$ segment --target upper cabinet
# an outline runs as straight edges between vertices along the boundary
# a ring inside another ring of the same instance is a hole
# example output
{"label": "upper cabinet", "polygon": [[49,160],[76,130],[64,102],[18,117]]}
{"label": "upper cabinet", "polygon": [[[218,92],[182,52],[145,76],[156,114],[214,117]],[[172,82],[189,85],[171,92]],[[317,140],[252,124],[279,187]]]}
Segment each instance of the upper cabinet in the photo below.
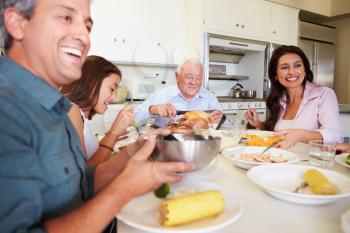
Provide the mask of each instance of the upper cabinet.
{"label": "upper cabinet", "polygon": [[278,44],[297,45],[298,37],[298,16],[299,10],[292,8],[287,7],[280,5],[271,3],[271,42]]}
{"label": "upper cabinet", "polygon": [[204,0],[204,29],[209,32],[230,35],[239,36],[263,40],[269,40],[269,33],[271,9],[269,3],[259,0],[260,1],[248,0]]}
{"label": "upper cabinet", "polygon": [[94,54],[102,56],[114,62],[148,63],[171,64],[175,62],[174,54],[185,45],[185,32],[186,28],[185,15],[186,10],[183,0],[106,0],[102,1],[93,1],[91,8],[91,13],[94,23],[93,29],[91,33],[91,45],[90,54]]}
{"label": "upper cabinet", "polygon": [[186,0],[187,18],[187,33],[188,41],[194,46],[199,45],[199,48],[203,48],[203,36],[205,32],[248,39],[256,40],[280,44],[297,45],[298,31],[298,14],[299,10],[262,0]]}

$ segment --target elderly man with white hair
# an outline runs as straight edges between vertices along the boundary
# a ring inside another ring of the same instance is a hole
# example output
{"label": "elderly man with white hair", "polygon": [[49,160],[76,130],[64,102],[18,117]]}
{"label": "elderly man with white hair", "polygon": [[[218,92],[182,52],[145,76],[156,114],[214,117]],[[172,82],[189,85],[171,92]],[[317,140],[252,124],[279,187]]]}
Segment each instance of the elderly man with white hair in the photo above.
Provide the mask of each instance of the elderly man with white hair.
{"label": "elderly man with white hair", "polygon": [[211,110],[210,115],[214,123],[218,123],[221,120],[222,116],[221,108],[219,104],[218,100],[214,94],[208,90],[202,87],[204,72],[203,64],[197,59],[190,58],[192,59],[186,59],[182,64],[178,66],[176,73],[176,85],[170,85],[158,91],[145,100],[143,104],[135,108],[135,115],[138,122],[142,122],[153,116],[156,118],[156,123],[160,126],[164,126],[165,122],[169,117],[173,117],[176,115],[176,111],[205,110]]}

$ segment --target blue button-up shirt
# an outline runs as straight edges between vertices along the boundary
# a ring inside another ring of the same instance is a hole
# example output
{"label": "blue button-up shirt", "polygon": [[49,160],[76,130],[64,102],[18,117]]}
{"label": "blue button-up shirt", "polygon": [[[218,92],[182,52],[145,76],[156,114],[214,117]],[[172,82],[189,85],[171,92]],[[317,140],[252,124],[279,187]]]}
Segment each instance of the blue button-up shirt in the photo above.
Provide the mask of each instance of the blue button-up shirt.
{"label": "blue button-up shirt", "polygon": [[[173,105],[178,110],[184,111],[195,110],[217,110],[221,111],[221,108],[217,98],[213,93],[206,89],[201,88],[199,92],[189,101],[182,95],[177,85],[170,85],[166,87],[155,93],[145,100],[143,104],[135,108],[135,116],[138,122],[142,124],[146,120],[150,117],[152,117],[149,112],[149,107],[152,105],[162,104],[169,103]],[[156,124],[160,126],[165,126],[169,118],[159,117],[155,116],[156,120]]]}
{"label": "blue button-up shirt", "polygon": [[40,232],[45,231],[42,225],[43,221],[67,212],[79,206],[91,196],[93,188],[92,178],[94,169],[86,168],[86,161],[80,143],[78,135],[66,114],[70,107],[69,101],[44,81],[6,57],[0,57],[0,186],[0,232]]}

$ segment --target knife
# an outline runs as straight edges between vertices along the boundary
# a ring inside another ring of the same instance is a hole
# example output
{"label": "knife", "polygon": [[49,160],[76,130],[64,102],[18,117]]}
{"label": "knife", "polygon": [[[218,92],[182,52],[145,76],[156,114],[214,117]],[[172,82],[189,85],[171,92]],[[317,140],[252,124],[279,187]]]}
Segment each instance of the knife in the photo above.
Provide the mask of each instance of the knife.
{"label": "knife", "polygon": [[[177,110],[176,113],[176,115],[183,115],[188,112],[190,112],[190,110]],[[199,111],[203,111],[209,113],[213,112],[215,110],[197,110]]]}

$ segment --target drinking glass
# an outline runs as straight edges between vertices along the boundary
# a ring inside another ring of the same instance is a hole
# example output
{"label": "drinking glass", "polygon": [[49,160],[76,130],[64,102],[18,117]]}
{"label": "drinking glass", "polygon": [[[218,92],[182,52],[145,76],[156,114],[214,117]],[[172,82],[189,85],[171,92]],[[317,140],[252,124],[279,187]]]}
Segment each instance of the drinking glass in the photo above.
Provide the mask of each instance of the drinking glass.
{"label": "drinking glass", "polygon": [[336,145],[331,143],[325,143],[324,144],[322,140],[313,140],[309,141],[309,153],[310,159],[309,161],[310,165],[318,166],[319,167],[328,169],[334,166],[334,158],[336,149]]}

